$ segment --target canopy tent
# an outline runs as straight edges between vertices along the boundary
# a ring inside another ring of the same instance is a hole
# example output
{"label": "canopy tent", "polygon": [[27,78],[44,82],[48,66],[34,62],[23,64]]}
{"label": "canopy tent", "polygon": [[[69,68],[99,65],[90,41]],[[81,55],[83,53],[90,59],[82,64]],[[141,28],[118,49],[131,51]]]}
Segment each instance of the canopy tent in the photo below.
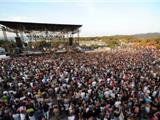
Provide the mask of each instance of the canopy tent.
{"label": "canopy tent", "polygon": [[27,22],[23,22],[7,21],[0,21],[0,24],[14,30],[25,31],[45,31],[45,30],[54,32],[59,31],[63,31],[63,30],[67,32],[73,32],[79,29],[82,25],[65,24],[60,24],[44,23],[39,23]]}
{"label": "canopy tent", "polygon": [[[48,42],[50,42],[50,40],[62,40],[64,41],[66,45],[72,46],[74,44],[76,45],[79,41],[79,28],[83,25],[66,24],[62,24],[44,23],[43,23],[25,22],[7,21],[0,21],[0,29],[2,30],[4,38],[4,40],[8,40],[7,32],[11,32],[16,34],[16,37],[14,37],[16,41],[16,46],[22,49],[24,48],[25,42],[31,43],[27,45],[29,47],[26,47],[32,49],[32,45],[33,41],[37,42],[38,40],[42,41],[44,40]],[[73,38],[74,34],[77,34],[77,38],[76,36],[74,40]],[[8,49],[7,51],[9,51]]]}

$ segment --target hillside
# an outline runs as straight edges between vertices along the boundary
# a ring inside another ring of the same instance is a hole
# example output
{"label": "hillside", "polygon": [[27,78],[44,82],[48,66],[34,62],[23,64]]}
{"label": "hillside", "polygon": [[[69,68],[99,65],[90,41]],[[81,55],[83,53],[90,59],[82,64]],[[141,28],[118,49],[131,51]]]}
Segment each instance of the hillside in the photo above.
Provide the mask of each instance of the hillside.
{"label": "hillside", "polygon": [[119,35],[109,36],[93,37],[81,37],[80,39],[80,43],[86,43],[88,40],[88,43],[95,43],[96,46],[98,41],[99,43],[100,44],[105,43],[105,45],[106,45],[113,48],[118,46],[122,45],[123,42],[126,45],[132,43],[133,46],[148,46],[153,47],[160,48],[160,33],[144,33],[146,34],[142,34],[126,35]]}
{"label": "hillside", "polygon": [[134,37],[139,38],[155,38],[160,37],[160,33],[156,33],[158,32],[154,33],[150,33],[138,34],[133,35]]}

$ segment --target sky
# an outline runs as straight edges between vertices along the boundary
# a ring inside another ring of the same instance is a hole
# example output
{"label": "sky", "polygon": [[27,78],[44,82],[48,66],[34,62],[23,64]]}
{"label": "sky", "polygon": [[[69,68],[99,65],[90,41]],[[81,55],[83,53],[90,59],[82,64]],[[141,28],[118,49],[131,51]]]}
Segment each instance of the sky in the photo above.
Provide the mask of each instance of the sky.
{"label": "sky", "polygon": [[0,0],[0,20],[14,21],[33,22],[40,22],[66,24],[79,24],[83,25],[80,31],[80,36],[103,36],[107,35],[128,34],[146,33],[153,32],[160,32],[160,0]]}

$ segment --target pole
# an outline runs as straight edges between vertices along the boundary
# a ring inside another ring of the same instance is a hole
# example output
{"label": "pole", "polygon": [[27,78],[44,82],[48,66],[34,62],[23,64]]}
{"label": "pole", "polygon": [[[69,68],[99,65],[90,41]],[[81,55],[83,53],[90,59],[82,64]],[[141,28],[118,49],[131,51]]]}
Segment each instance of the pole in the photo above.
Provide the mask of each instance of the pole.
{"label": "pole", "polygon": [[4,39],[5,40],[9,41],[8,40],[7,33],[6,34],[6,29],[7,28],[3,27],[1,28],[3,33]]}
{"label": "pole", "polygon": [[32,36],[30,31],[29,33],[30,37],[30,46],[29,46],[31,51],[32,48],[32,43],[31,45],[32,40]]}
{"label": "pole", "polygon": [[77,36],[78,38],[78,46],[79,44],[79,28],[78,30]]}

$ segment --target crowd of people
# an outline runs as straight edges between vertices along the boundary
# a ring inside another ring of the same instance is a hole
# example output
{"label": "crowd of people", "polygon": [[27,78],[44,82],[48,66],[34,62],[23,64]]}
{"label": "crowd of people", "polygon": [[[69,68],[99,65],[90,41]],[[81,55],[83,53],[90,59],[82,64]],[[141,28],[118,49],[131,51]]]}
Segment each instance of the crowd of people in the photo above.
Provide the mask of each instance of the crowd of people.
{"label": "crowd of people", "polygon": [[141,49],[134,51],[121,50],[112,52],[92,53],[69,53],[57,55],[53,54],[50,54],[35,56],[13,57],[6,60],[0,60],[0,120],[158,120],[160,116],[160,53],[157,49]]}

